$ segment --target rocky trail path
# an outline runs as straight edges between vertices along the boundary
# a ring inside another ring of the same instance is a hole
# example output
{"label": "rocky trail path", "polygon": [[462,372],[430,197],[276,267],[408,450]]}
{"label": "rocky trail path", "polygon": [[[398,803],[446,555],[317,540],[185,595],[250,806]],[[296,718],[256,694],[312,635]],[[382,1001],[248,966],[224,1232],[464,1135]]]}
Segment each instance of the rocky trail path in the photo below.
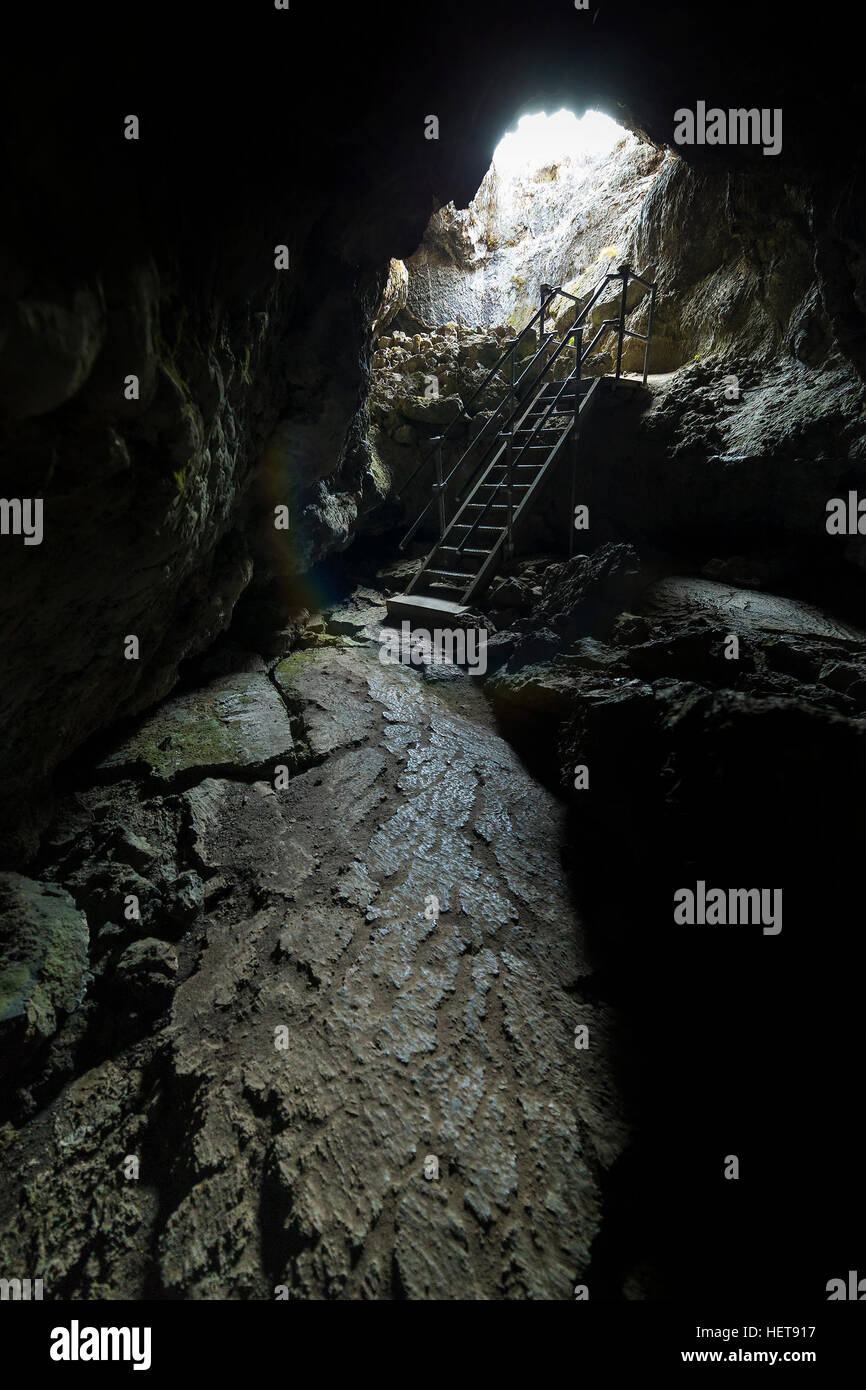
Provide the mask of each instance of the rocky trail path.
{"label": "rocky trail path", "polygon": [[[44,1276],[46,1297],[568,1299],[586,1275],[601,1217],[601,1183],[627,1138],[610,1070],[611,1018],[585,987],[591,970],[563,871],[564,811],[495,731],[486,701],[468,677],[439,680],[379,661],[373,644],[337,643],[294,653],[269,672],[261,663],[170,699],[105,760],[54,839],[55,862],[44,875],[64,884],[95,930],[96,983],[52,1045],[56,1079],[1,1130],[0,1265]],[[111,893],[139,891],[143,921],[121,927]],[[578,1024],[588,1027],[588,1047],[574,1047]]]}

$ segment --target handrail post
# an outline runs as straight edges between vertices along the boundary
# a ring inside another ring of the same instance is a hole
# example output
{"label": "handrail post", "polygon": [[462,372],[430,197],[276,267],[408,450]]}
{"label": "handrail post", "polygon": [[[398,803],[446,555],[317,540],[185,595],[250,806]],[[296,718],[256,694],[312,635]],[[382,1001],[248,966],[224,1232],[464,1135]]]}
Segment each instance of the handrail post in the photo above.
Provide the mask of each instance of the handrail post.
{"label": "handrail post", "polygon": [[546,304],[547,298],[552,292],[552,287],[544,282],[540,287],[540,320],[538,346],[540,350],[542,345],[545,333],[546,313]]}
{"label": "handrail post", "polygon": [[573,558],[574,548],[574,521],[576,506],[577,449],[577,441],[576,437],[572,453],[571,499],[569,514],[569,559]]}
{"label": "handrail post", "polygon": [[618,345],[615,380],[619,382],[621,374],[621,366],[624,340],[628,282],[630,267],[624,263],[617,268],[622,277],[622,288],[620,310]]}
{"label": "handrail post", "polygon": [[[577,383],[576,391],[578,389],[581,375],[583,327],[582,326],[575,329],[573,340],[575,352],[575,370],[574,372]],[[577,413],[577,405],[574,412]]]}
{"label": "handrail post", "polygon": [[436,444],[436,480],[433,485],[433,491],[438,500],[438,505],[440,540],[444,538],[446,527],[445,487],[443,481],[443,463],[442,452],[443,436],[435,436],[432,442]]}
{"label": "handrail post", "polygon": [[645,354],[643,378],[643,384],[646,388],[648,372],[648,357],[653,327],[656,296],[656,284],[654,283],[651,290],[650,301],[650,305],[647,329],[647,339],[645,347]]}
{"label": "handrail post", "polygon": [[506,465],[507,487],[507,533],[506,552],[510,560],[513,553],[513,528],[512,519],[513,497],[513,430],[509,429],[504,432],[506,440]]}
{"label": "handrail post", "polygon": [[575,373],[574,390],[572,459],[571,482],[571,503],[569,513],[569,558],[573,557],[574,543],[574,520],[576,501],[576,484],[578,461],[578,442],[580,399],[580,392],[583,327],[576,330],[574,337],[575,355]]}

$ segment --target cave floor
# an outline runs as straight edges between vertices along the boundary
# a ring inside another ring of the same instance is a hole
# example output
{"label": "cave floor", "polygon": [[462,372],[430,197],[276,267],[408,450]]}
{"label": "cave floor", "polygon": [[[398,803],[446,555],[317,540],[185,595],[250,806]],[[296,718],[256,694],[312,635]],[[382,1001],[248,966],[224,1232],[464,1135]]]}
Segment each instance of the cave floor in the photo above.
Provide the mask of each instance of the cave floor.
{"label": "cave floor", "polygon": [[[126,826],[136,846],[166,836],[175,867],[201,876],[204,908],[183,932],[163,930],[157,909],[120,933],[116,949],[143,935],[162,994],[121,996],[129,1037],[104,1023],[119,999],[105,967],[67,1045],[67,1076],[32,1104],[32,1114],[2,1132],[6,1178],[0,1188],[0,1251],[4,1270],[40,1268],[48,1296],[80,1298],[568,1298],[587,1273],[601,1218],[601,1184],[627,1138],[610,1066],[613,1020],[604,1005],[583,995],[591,968],[562,867],[565,810],[527,771],[496,731],[485,698],[468,676],[380,664],[375,645],[331,642],[293,655],[274,667],[225,675],[208,687],[171,698],[99,767],[93,786],[78,795],[75,837],[99,855],[99,827]],[[588,1027],[588,1048],[576,1049],[577,1025]]]}

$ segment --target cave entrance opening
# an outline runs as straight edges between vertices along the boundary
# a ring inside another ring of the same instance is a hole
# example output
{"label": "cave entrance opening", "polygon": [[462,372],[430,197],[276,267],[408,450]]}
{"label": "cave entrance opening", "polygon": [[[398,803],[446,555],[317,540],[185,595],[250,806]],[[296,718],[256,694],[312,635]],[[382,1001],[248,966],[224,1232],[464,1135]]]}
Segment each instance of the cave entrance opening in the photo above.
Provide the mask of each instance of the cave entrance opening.
{"label": "cave entrance opening", "polygon": [[[387,287],[373,325],[369,439],[378,470],[388,481],[407,525],[420,517],[421,527],[410,536],[422,544],[432,539],[442,509],[429,506],[432,473],[424,464],[445,429],[468,412],[464,439],[444,441],[443,469],[449,474],[462,451],[513,386],[498,367],[511,343],[530,325],[551,286],[559,290],[539,333],[567,334],[575,318],[575,304],[593,302],[584,342],[593,344],[580,373],[587,378],[623,371],[644,375],[644,344],[630,340],[624,358],[611,325],[621,312],[621,280],[610,274],[626,263],[639,272],[642,265],[639,220],[642,203],[669,156],[597,110],[580,115],[561,109],[523,114],[501,136],[474,199],[463,210],[450,203],[433,212],[417,250],[404,262],[392,259]],[[510,362],[519,375],[539,347],[538,334],[523,336]],[[630,281],[627,306],[649,320],[648,285]],[[573,368],[574,339],[567,341],[555,375]],[[629,324],[645,333],[649,324],[642,321]],[[607,292],[594,297],[608,275]]]}
{"label": "cave entrance opening", "polygon": [[433,213],[419,247],[395,275],[392,300],[380,320],[382,328],[390,312],[398,343],[402,345],[401,330],[414,338],[442,328],[493,335],[519,332],[538,307],[539,286],[545,282],[581,294],[595,283],[600,265],[605,270],[628,248],[637,203],[642,200],[646,155],[651,149],[602,112],[590,110],[580,117],[562,108],[550,115],[542,111],[522,116],[499,140],[478,190],[466,208],[457,209],[452,201]]}
{"label": "cave entrance opening", "polygon": [[627,134],[626,130],[605,113],[589,110],[580,119],[572,112],[563,108],[551,115],[541,112],[521,116],[512,130],[506,131],[494,150],[492,163],[502,180],[512,180],[521,175],[533,176],[542,170],[570,161],[576,166],[587,168],[592,161],[605,158]]}

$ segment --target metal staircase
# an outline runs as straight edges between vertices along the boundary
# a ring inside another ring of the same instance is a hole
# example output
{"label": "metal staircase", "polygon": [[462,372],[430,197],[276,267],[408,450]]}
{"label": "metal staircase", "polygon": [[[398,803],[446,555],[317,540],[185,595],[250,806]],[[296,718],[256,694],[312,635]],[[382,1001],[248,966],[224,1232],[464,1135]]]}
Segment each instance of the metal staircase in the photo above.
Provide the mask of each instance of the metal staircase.
{"label": "metal staircase", "polygon": [[[405,592],[387,600],[390,616],[414,618],[460,614],[488,586],[501,562],[512,554],[515,537],[568,449],[573,463],[569,528],[572,545],[576,482],[577,444],[583,422],[598,399],[603,383],[625,384],[621,370],[624,339],[628,335],[645,343],[643,381],[645,387],[657,286],[622,265],[604,278],[584,303],[557,287],[542,285],[540,309],[510,345],[445,432],[433,440],[434,448],[402,486],[404,491],[423,469],[433,467],[432,496],[400,544],[404,548],[437,506],[439,538]],[[501,371],[506,373],[507,390],[449,473],[443,477],[443,444],[461,421],[473,420],[470,407]],[[582,379],[581,366],[603,335],[614,329],[618,332],[615,375]],[[603,320],[586,348],[583,339],[588,316],[612,280],[621,282],[618,316]],[[646,335],[627,329],[626,318],[636,304],[628,305],[629,282],[637,282],[651,295]],[[544,328],[554,300],[561,297],[574,303],[574,320],[565,328],[548,334]],[[449,486],[455,491],[453,514],[448,518]],[[519,354],[523,370],[516,374]],[[531,354],[525,366],[527,346]]]}

